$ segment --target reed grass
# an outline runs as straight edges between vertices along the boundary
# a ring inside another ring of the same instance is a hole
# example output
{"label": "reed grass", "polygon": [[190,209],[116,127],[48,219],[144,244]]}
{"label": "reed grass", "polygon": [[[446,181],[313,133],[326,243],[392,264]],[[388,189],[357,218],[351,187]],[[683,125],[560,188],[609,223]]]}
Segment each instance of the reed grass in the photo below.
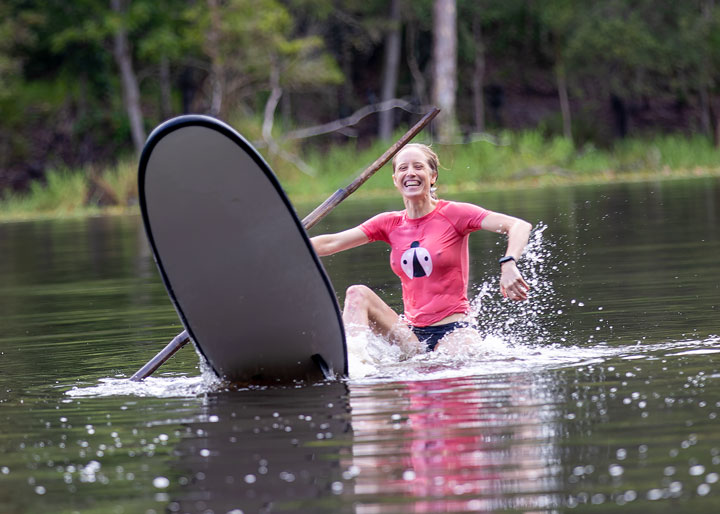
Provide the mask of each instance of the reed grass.
{"label": "reed grass", "polygon": [[[441,192],[457,192],[490,189],[529,187],[563,184],[641,180],[669,177],[720,176],[720,153],[707,138],[697,136],[663,135],[619,141],[612,149],[602,149],[589,144],[578,148],[563,137],[544,137],[539,130],[514,133],[506,132],[493,137],[477,137],[461,144],[449,145],[431,144],[441,160],[439,185]],[[5,193],[0,200],[0,221],[43,217],[76,216],[115,212],[136,212],[137,192],[137,163],[135,158],[126,158],[102,171],[89,168],[74,170],[64,168],[48,171],[44,183],[34,182],[26,193]],[[280,155],[261,149],[289,196],[295,201],[320,201],[339,188],[344,186],[378,158],[391,144],[386,141],[377,141],[366,147],[360,147],[356,140],[322,150],[310,148],[303,151],[299,142],[285,144]],[[379,195],[392,194],[391,169],[389,163],[364,185],[358,193],[362,195]],[[421,135],[415,141],[424,142]]]}

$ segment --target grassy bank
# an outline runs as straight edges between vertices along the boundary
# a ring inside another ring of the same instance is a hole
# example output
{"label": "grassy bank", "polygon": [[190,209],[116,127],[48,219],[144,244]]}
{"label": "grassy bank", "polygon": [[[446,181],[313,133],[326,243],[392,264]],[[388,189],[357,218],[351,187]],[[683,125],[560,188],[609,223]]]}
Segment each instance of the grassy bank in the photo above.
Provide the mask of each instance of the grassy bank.
{"label": "grassy bank", "polygon": [[[432,145],[441,158],[440,193],[546,186],[566,184],[627,181],[697,176],[720,176],[720,153],[706,138],[671,135],[621,141],[608,151],[587,145],[579,149],[563,138],[545,139],[537,130],[475,140],[456,145]],[[0,201],[0,221],[54,217],[82,216],[111,213],[137,212],[136,159],[126,159],[113,167],[102,171],[91,168],[77,170],[57,169],[47,173],[46,181],[33,183],[29,191],[23,194],[5,194]],[[297,201],[321,201],[335,190],[344,186],[385,151],[389,143],[378,142],[362,150],[352,143],[336,146],[324,152],[311,151],[301,156],[303,172],[296,163],[263,152],[291,199]],[[356,194],[377,196],[393,193],[388,166],[366,183]]]}

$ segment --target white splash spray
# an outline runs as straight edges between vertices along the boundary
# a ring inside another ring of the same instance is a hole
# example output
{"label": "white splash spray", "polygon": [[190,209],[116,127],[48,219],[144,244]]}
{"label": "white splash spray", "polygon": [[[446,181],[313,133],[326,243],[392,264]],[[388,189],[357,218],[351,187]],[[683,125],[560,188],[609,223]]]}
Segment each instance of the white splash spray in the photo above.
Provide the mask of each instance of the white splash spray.
{"label": "white splash spray", "polygon": [[508,372],[583,361],[597,357],[597,352],[590,350],[569,354],[556,335],[559,321],[557,298],[548,270],[558,269],[553,260],[554,244],[542,238],[547,226],[541,222],[533,232],[521,264],[521,272],[531,288],[529,299],[524,302],[516,302],[500,297],[497,274],[489,274],[470,290],[472,299],[470,317],[477,322],[476,330],[453,335],[442,342],[436,351],[428,353],[413,351],[393,345],[370,332],[353,330],[354,335],[348,338],[348,354],[351,379],[429,379],[447,375]]}

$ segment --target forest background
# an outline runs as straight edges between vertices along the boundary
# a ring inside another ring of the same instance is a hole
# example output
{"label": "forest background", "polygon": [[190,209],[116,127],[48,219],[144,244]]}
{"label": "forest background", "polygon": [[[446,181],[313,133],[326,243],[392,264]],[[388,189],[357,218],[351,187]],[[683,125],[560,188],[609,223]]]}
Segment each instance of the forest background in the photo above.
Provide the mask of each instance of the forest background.
{"label": "forest background", "polygon": [[[261,150],[291,195],[299,198],[329,193],[374,161],[390,143],[433,104],[443,110],[423,140],[433,141],[450,173],[443,173],[444,187],[466,190],[489,184],[534,184],[587,178],[615,180],[633,177],[718,174],[720,167],[720,10],[712,0],[339,0],[1,0],[0,17],[0,212],[71,212],[82,209],[134,204],[137,158],[149,130],[165,119],[184,113],[203,113],[226,120]],[[390,187],[388,179],[374,187]]]}

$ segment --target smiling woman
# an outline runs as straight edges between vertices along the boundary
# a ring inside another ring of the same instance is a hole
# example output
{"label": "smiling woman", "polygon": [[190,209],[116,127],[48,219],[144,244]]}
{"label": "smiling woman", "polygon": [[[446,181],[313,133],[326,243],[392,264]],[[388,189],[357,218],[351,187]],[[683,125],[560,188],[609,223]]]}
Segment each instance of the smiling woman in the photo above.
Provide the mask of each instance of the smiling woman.
{"label": "smiling woman", "polygon": [[473,330],[473,321],[468,315],[470,306],[467,295],[469,271],[468,236],[472,231],[485,230],[505,234],[508,239],[507,250],[499,263],[501,267],[500,288],[502,295],[518,302],[527,299],[529,287],[518,270],[517,264],[527,244],[532,225],[520,219],[488,210],[473,204],[447,201],[436,198],[433,188],[438,178],[439,158],[427,145],[409,144],[393,158],[393,183],[401,195],[405,206],[405,210],[378,214],[356,227],[339,233],[316,236],[311,239],[316,252],[322,257],[375,241],[383,241],[391,245],[390,266],[402,282],[404,313],[398,316],[372,289],[362,285],[348,287],[343,313],[346,333],[352,336],[368,330],[406,348],[432,350],[447,336]]}

